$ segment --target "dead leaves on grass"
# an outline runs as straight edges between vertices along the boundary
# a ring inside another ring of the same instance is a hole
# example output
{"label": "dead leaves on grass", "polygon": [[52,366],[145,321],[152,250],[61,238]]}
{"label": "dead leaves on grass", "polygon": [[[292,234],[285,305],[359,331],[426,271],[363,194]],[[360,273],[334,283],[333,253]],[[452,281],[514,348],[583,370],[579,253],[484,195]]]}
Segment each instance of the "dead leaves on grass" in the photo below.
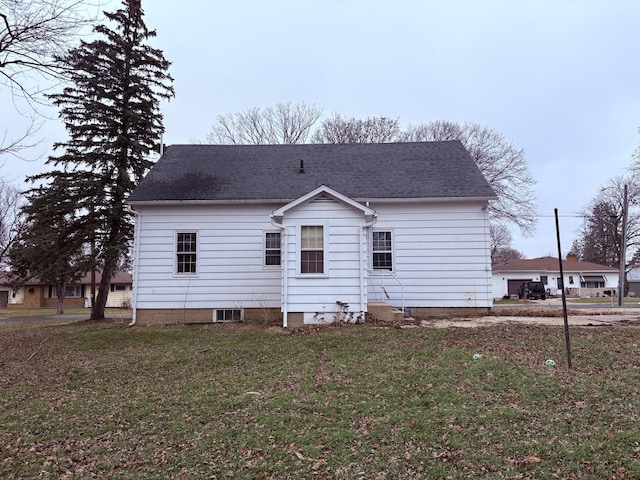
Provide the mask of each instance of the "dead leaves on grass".
{"label": "dead leaves on grass", "polygon": [[313,471],[317,471],[327,463],[326,459],[321,458],[317,459],[309,458],[305,457],[300,451],[295,443],[291,443],[288,448],[291,453],[299,460],[305,462],[313,462],[310,468]]}

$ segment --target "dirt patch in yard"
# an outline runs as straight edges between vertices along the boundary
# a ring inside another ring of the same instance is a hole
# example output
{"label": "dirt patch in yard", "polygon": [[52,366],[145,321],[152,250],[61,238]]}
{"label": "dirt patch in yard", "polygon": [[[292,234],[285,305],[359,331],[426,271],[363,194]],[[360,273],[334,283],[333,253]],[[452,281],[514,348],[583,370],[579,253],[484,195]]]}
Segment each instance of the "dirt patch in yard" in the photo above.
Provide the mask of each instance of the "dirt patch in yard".
{"label": "dirt patch in yard", "polygon": [[[454,327],[470,328],[509,323],[516,324],[559,326],[564,325],[564,316],[561,308],[535,307],[531,308],[498,308],[493,310],[492,315],[477,317],[455,317],[447,318],[437,317],[420,319],[419,325],[425,327],[441,328]],[[615,325],[640,327],[640,309],[618,309],[604,308],[602,309],[568,309],[567,314],[569,326],[610,326]]]}

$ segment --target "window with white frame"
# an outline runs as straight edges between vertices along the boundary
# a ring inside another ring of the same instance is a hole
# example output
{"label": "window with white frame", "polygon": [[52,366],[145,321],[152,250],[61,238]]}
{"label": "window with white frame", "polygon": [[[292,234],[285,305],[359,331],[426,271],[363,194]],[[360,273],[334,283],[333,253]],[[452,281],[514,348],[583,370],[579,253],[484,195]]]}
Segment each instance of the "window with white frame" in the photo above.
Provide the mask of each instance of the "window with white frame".
{"label": "window with white frame", "polygon": [[178,232],[176,240],[176,273],[181,274],[193,274],[197,273],[197,236],[196,232]]}
{"label": "window with white frame", "polygon": [[219,309],[215,311],[215,322],[231,322],[242,321],[242,309]]}
{"label": "window with white frame", "polygon": [[372,231],[372,268],[378,270],[392,270],[393,264],[392,237],[391,231]]}
{"label": "window with white frame", "polygon": [[301,255],[300,272],[303,274],[320,274],[324,273],[324,230],[323,226],[301,226]]}
{"label": "window with white frame", "polygon": [[265,235],[264,266],[281,266],[281,232],[266,232]]}

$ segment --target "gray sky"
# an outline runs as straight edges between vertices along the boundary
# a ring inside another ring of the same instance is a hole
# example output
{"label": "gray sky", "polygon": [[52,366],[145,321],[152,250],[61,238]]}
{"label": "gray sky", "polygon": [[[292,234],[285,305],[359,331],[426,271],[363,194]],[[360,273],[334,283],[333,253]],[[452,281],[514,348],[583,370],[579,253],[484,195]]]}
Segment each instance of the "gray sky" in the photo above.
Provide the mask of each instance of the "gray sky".
{"label": "gray sky", "polygon": [[[325,117],[337,113],[347,117],[383,115],[399,119],[403,126],[441,119],[477,122],[501,133],[516,146],[524,149],[537,183],[539,225],[533,238],[523,238],[514,230],[514,247],[530,258],[557,253],[553,208],[559,208],[563,254],[567,253],[582,220],[576,216],[611,177],[624,174],[640,141],[638,130],[640,123],[640,3],[636,0],[377,0],[143,0],[147,26],[158,31],[152,44],[161,49],[171,62],[177,97],[163,106],[167,144],[185,143],[204,138],[217,116],[253,107],[268,107],[280,102],[302,102],[322,107]],[[29,162],[8,158],[0,173],[12,180],[44,170],[43,161]],[[40,153],[50,153],[50,144],[68,138],[59,121],[51,120],[42,127]],[[20,125],[10,105],[0,111],[0,124],[12,129]],[[108,0],[104,9],[112,11],[120,2]]]}

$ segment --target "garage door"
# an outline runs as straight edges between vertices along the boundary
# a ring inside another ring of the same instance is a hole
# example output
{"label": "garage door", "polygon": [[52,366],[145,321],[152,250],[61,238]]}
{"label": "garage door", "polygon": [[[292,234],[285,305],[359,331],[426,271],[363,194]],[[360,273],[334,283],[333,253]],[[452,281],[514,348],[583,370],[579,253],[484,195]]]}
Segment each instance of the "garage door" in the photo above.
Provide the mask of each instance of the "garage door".
{"label": "garage door", "polygon": [[508,292],[509,296],[514,295],[518,295],[518,291],[522,283],[527,281],[531,281],[533,279],[529,278],[523,278],[525,279],[520,279],[508,280]]}

